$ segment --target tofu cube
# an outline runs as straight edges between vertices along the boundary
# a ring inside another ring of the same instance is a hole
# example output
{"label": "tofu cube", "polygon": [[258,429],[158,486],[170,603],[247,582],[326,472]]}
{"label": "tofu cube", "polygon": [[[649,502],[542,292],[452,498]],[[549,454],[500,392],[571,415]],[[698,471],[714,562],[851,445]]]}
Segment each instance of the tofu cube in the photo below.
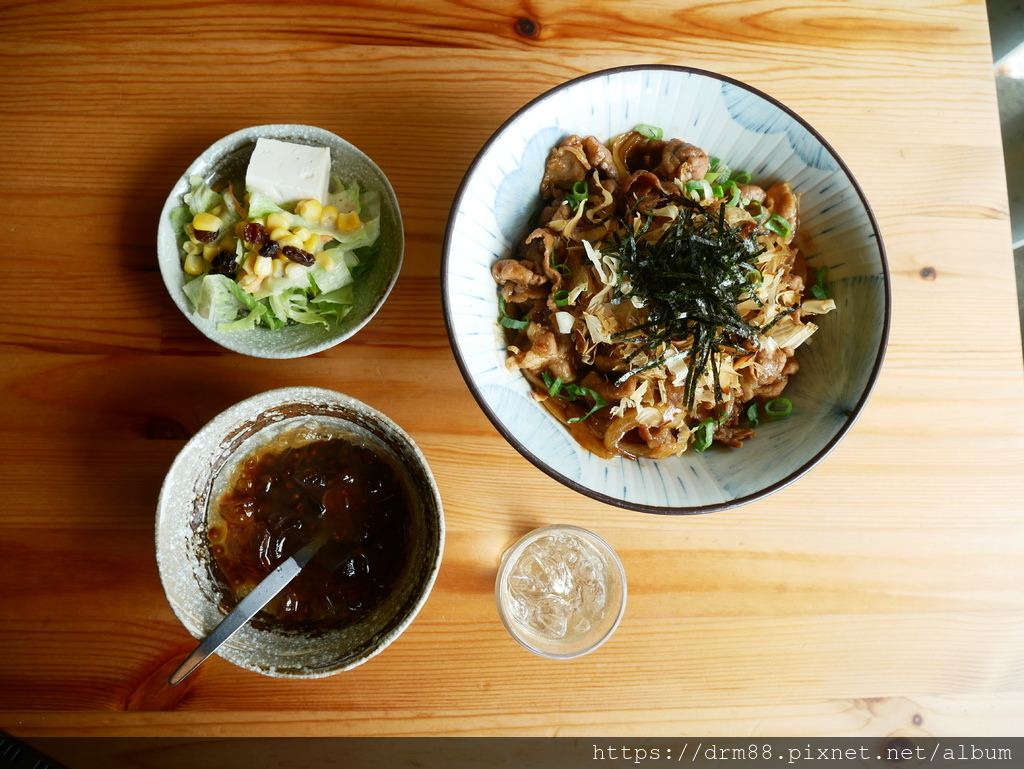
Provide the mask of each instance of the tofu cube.
{"label": "tofu cube", "polygon": [[248,191],[265,194],[277,204],[283,206],[307,199],[314,199],[324,205],[327,201],[331,170],[330,149],[296,144],[260,137],[257,142],[249,163],[246,175],[246,187]]}

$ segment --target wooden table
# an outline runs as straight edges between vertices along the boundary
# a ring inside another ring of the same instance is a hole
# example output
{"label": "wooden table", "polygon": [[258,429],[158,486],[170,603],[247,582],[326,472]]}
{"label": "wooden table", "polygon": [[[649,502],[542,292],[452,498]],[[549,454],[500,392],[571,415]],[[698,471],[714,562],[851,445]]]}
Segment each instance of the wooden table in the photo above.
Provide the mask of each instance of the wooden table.
{"label": "wooden table", "polygon": [[[16,736],[475,735],[1024,735],[1024,382],[997,111],[984,2],[697,2],[673,0],[517,3],[438,0],[321,4],[39,1],[0,4],[0,210],[2,214],[0,365],[0,728]],[[447,341],[439,300],[440,248],[451,198],[475,153],[509,114],[544,90],[587,72],[630,63],[669,63],[710,69],[753,84],[799,112],[837,148],[865,190],[880,223],[892,269],[893,332],[882,376],[861,419],[835,452],[800,481],[763,501],[709,516],[674,519],[603,506],[563,488],[520,457],[486,420],[460,377]],[[168,690],[165,678],[194,644],[164,601],[152,550],[155,503],[163,475],[188,436],[227,406],[265,389],[297,384],[333,387],[386,412],[415,438],[434,469],[445,506],[449,537],[437,586],[413,626],[378,658],[346,674],[311,682],[274,681],[213,658],[182,686]],[[196,332],[168,298],[155,263],[157,214],[174,180],[203,148],[237,128],[272,122],[303,122],[333,130],[371,155],[391,178],[403,208],[408,243],[402,274],[388,303],[367,328],[341,347],[296,362],[258,360],[223,351]],[[570,662],[549,662],[521,650],[503,630],[494,607],[493,580],[500,552],[526,530],[556,520],[590,527],[615,545],[628,572],[631,599],[619,631],[598,653]]]}

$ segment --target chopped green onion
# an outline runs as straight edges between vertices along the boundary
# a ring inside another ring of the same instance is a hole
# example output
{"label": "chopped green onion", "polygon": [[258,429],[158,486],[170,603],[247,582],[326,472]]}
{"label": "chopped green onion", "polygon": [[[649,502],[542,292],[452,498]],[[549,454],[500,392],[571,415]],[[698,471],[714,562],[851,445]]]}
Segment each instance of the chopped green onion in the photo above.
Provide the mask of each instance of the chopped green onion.
{"label": "chopped green onion", "polygon": [[748,424],[752,427],[758,427],[760,419],[758,403],[754,400],[748,407],[746,413],[746,417]]}
{"label": "chopped green onion", "polygon": [[562,382],[561,378],[552,379],[551,375],[546,371],[542,373],[542,378],[545,384],[548,388],[548,392],[550,396],[564,398],[560,393]]}
{"label": "chopped green onion", "polygon": [[499,311],[500,315],[499,322],[501,326],[512,329],[519,330],[525,330],[529,325],[529,321],[525,319],[520,320],[509,317],[506,312],[506,303],[505,298],[499,295]]}
{"label": "chopped green onion", "polygon": [[769,401],[764,404],[764,411],[766,415],[773,419],[783,418],[790,415],[793,410],[793,406],[790,400],[784,397],[780,397]]}
{"label": "chopped green onion", "polygon": [[768,230],[782,237],[787,238],[792,235],[792,227],[789,222],[778,214],[772,214],[764,223],[764,227]]}
{"label": "chopped green onion", "polygon": [[717,419],[713,417],[708,417],[701,421],[692,431],[694,438],[694,447],[696,451],[701,452],[705,450],[711,446],[717,426],[727,421],[729,417],[728,412],[722,412]]}
{"label": "chopped green onion", "polygon": [[722,183],[721,187],[723,191],[723,194],[731,191],[731,196],[726,205],[737,206],[741,199],[740,190],[736,182],[730,179]]}
{"label": "chopped green onion", "polygon": [[574,204],[578,204],[586,201],[589,196],[589,188],[586,181],[581,180],[575,183],[572,190],[567,197],[568,202]]}
{"label": "chopped green onion", "polygon": [[709,170],[713,172],[717,171],[718,167],[721,162],[720,158],[716,156],[709,156]]}
{"label": "chopped green onion", "polygon": [[810,292],[816,299],[823,300],[829,298],[827,289],[825,285],[825,278],[827,267],[822,266],[815,269],[815,284],[811,287]]}
{"label": "chopped green onion", "polygon": [[707,181],[703,180],[690,180],[685,183],[684,188],[685,195],[692,197],[695,192],[698,195],[700,200],[713,198],[713,189]]}
{"label": "chopped green onion", "polygon": [[499,321],[500,325],[510,329],[521,330],[528,328],[530,322],[526,320],[519,320],[513,319],[507,316],[502,316]]}
{"label": "chopped green onion", "polygon": [[708,449],[711,445],[713,441],[717,420],[710,418],[706,418],[697,425],[693,432],[693,447],[695,451],[702,452]]}
{"label": "chopped green onion", "polygon": [[662,128],[646,124],[640,124],[636,126],[636,131],[648,139],[659,140],[663,138],[664,133]]}
{"label": "chopped green onion", "polygon": [[555,305],[561,307],[569,305],[569,292],[566,288],[555,292],[553,295]]}
{"label": "chopped green onion", "polygon": [[750,269],[745,276],[748,284],[755,286],[760,285],[764,281],[763,275],[758,269]]}
{"label": "chopped green onion", "polygon": [[566,263],[561,263],[559,264],[553,264],[552,268],[559,273],[564,276],[571,276],[571,270]]}
{"label": "chopped green onion", "polygon": [[722,187],[714,184],[711,188],[713,197],[716,198],[720,198],[724,197],[724,191]]}
{"label": "chopped green onion", "polygon": [[594,402],[593,407],[583,416],[568,419],[569,423],[583,421],[597,410],[608,404],[599,393],[592,389],[573,384],[563,384],[561,378],[552,378],[549,372],[542,372],[542,380],[547,387],[549,395],[570,402],[574,402],[580,398],[591,397]]}
{"label": "chopped green onion", "polygon": [[748,184],[752,181],[752,177],[750,173],[746,171],[740,171],[733,174],[732,179],[738,183],[744,184]]}
{"label": "chopped green onion", "polygon": [[601,408],[605,407],[607,403],[600,394],[593,390],[588,388],[581,388],[577,386],[572,386],[578,390],[583,391],[591,395],[594,400],[594,404],[590,410],[587,413],[580,417],[575,417],[568,420],[569,423],[573,423],[586,420],[590,415]]}

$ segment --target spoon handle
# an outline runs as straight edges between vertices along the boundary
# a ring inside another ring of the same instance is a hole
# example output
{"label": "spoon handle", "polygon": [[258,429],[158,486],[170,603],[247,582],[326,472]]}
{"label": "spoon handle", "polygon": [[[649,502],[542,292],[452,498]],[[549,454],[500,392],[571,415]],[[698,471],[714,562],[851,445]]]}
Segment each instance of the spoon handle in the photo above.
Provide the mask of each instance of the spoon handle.
{"label": "spoon handle", "polygon": [[327,539],[322,529],[314,539],[280,564],[272,571],[222,619],[212,632],[203,639],[192,653],[188,656],[168,679],[168,684],[173,687],[183,680],[268,603],[273,598],[284,589],[311,559]]}

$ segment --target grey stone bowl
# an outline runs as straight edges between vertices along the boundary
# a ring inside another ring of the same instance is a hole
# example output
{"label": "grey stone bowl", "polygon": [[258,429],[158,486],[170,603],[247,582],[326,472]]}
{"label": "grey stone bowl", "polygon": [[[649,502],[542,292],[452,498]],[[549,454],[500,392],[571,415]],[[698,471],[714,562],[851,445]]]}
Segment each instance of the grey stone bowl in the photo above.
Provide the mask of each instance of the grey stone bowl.
{"label": "grey stone bowl", "polygon": [[[400,208],[392,186],[384,173],[369,157],[347,141],[323,129],[306,125],[277,124],[249,127],[218,140],[194,160],[173,187],[162,210],[158,227],[157,252],[162,277],[173,301],[196,328],[208,338],[229,350],[256,357],[279,359],[300,357],[323,351],[352,337],[372,319],[384,303],[398,278],[404,255],[404,232]],[[179,248],[170,219],[170,213],[182,203],[182,196],[190,189],[189,176],[200,175],[212,184],[243,178],[256,141],[260,137],[331,148],[332,172],[346,182],[357,180],[363,188],[378,190],[381,203],[381,247],[368,270],[359,276],[355,284],[355,304],[341,323],[329,329],[319,325],[291,325],[273,331],[265,328],[230,332],[218,331],[216,323],[197,314],[190,305],[183,291],[185,280]]]}
{"label": "grey stone bowl", "polygon": [[263,392],[231,407],[210,421],[185,445],[172,464],[161,489],[156,516],[156,557],[162,586],[173,612],[195,639],[205,638],[224,617],[219,606],[223,591],[207,541],[207,508],[217,489],[217,482],[256,446],[303,423],[313,421],[323,430],[353,433],[368,439],[387,451],[406,474],[415,506],[412,512],[413,544],[409,562],[391,596],[358,624],[338,630],[310,633],[244,626],[217,651],[221,657],[247,670],[282,678],[318,678],[342,672],[362,664],[386,648],[409,626],[429,595],[440,566],[445,535],[445,528],[441,499],[428,464],[413,440],[388,417],[354,398],[322,388],[292,387]]}

